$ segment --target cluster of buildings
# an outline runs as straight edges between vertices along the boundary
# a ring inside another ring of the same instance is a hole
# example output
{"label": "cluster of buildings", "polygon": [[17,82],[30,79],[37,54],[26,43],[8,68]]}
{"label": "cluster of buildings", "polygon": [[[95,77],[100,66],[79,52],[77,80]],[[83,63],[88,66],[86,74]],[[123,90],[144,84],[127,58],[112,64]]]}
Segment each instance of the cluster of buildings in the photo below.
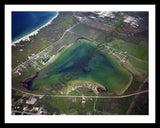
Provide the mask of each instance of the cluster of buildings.
{"label": "cluster of buildings", "polygon": [[22,98],[18,101],[14,107],[14,110],[12,110],[13,113],[11,114],[16,114],[16,112],[21,113],[21,115],[25,114],[29,115],[27,114],[31,115],[29,114],[33,115],[31,114],[36,115],[34,114],[40,115],[47,114],[47,112],[42,109],[44,108],[35,105],[35,104],[39,98],[43,98],[38,96],[33,96],[31,99],[31,97],[26,100],[26,102],[22,100],[24,99]]}
{"label": "cluster of buildings", "polygon": [[27,68],[26,67],[25,63],[21,63],[23,64],[18,65],[16,68],[12,69],[12,73],[14,74],[18,74],[21,75],[21,72],[23,68]]}
{"label": "cluster of buildings", "polygon": [[113,52],[112,55],[113,55],[117,58],[122,62],[124,62],[122,63],[126,62],[127,59],[125,58],[127,58],[126,55],[125,55],[120,52],[121,53],[117,52]]}
{"label": "cluster of buildings", "polygon": [[33,96],[31,100],[27,100],[26,103],[27,104],[35,104],[35,102],[40,98],[36,96]]}
{"label": "cluster of buildings", "polygon": [[133,27],[135,28],[139,26],[138,22],[138,18],[137,18],[130,16],[124,16],[123,18],[125,19],[123,20],[124,22],[129,24]]}
{"label": "cluster of buildings", "polygon": [[[21,75],[22,70],[28,66],[29,65],[31,65],[35,67],[37,66],[37,61],[38,61],[43,65],[44,65],[50,61],[56,56],[54,55],[50,57],[49,55],[45,54],[42,56],[38,54],[36,54],[32,53],[34,54],[29,54],[28,56],[28,60],[18,65],[16,68],[12,69],[12,73],[14,74],[18,74]],[[40,60],[37,58],[42,58]]]}
{"label": "cluster of buildings", "polygon": [[100,16],[98,17],[102,17],[102,18],[106,17],[115,18],[115,15],[111,12],[113,11],[97,11],[99,12],[94,12]]}
{"label": "cluster of buildings", "polygon": [[45,64],[49,62],[56,56],[54,55],[50,57],[49,55],[45,55],[41,60],[40,62],[42,63],[40,64],[47,65]]}
{"label": "cluster of buildings", "polygon": [[[66,92],[64,93],[68,94],[73,91],[74,91],[78,88],[82,87],[86,87],[93,90],[97,90],[97,87],[93,85],[95,84],[92,84],[88,82],[89,83],[80,83],[76,84],[70,88],[66,90]],[[63,94],[63,92],[60,93]]]}
{"label": "cluster of buildings", "polygon": [[[16,68],[12,69],[12,73],[14,74],[18,74],[21,75],[21,71],[28,66],[29,63],[32,64],[28,61],[26,61],[22,63],[17,66]],[[30,54],[29,56],[28,54],[28,59],[36,59],[40,56],[34,54]]]}
{"label": "cluster of buildings", "polygon": [[[123,12],[119,12],[122,17],[123,17],[123,21],[126,23],[130,24],[133,28],[137,28],[139,25],[138,21],[142,19],[141,18],[137,18],[132,16],[125,15]],[[112,11],[96,11],[98,12],[93,12],[99,15],[99,17],[105,18],[103,17],[108,17],[112,19],[116,17]]]}
{"label": "cluster of buildings", "polygon": [[33,54],[28,55],[28,59],[35,59],[39,58],[39,55],[37,53],[36,56],[33,52]]}

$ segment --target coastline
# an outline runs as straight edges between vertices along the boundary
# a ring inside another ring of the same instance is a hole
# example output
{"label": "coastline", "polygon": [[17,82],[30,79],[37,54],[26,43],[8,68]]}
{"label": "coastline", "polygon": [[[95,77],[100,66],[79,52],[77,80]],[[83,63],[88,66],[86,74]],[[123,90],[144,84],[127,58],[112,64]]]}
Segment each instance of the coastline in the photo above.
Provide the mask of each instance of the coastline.
{"label": "coastline", "polygon": [[30,33],[15,41],[10,44],[13,46],[17,46],[15,44],[19,43],[21,41],[30,41],[30,36],[37,35],[40,29],[41,29],[49,25],[49,23],[50,25],[52,21],[56,18],[57,18],[57,17],[59,14],[58,10],[56,14],[51,20],[48,21],[48,22],[37,29]]}

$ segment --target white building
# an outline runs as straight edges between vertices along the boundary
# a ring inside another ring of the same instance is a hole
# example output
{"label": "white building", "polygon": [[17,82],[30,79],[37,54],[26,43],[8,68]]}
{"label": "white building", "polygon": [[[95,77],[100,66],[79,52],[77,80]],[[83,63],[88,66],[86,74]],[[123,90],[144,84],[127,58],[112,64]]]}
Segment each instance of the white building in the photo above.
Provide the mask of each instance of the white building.
{"label": "white building", "polygon": [[130,16],[124,16],[123,18],[125,19],[123,20],[125,23],[129,23],[131,26],[135,28],[139,26],[138,21],[138,19],[134,17]]}
{"label": "white building", "polygon": [[135,18],[130,16],[124,16],[123,18],[125,19],[123,21],[127,23],[130,23],[135,20]]}
{"label": "white building", "polygon": [[100,16],[99,17],[105,18],[104,17],[116,18],[115,17],[115,15],[111,12],[113,11],[101,11],[96,13]]}

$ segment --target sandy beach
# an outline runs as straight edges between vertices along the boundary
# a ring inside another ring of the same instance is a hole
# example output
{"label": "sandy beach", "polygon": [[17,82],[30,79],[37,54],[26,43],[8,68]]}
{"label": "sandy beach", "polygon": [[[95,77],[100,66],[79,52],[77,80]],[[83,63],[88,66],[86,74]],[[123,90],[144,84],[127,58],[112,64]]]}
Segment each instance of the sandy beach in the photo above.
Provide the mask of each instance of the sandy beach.
{"label": "sandy beach", "polygon": [[21,41],[28,41],[31,39],[28,37],[35,35],[37,35],[40,29],[41,29],[49,25],[49,23],[50,25],[52,21],[56,18],[58,18],[56,17],[60,14],[59,13],[58,11],[55,16],[49,21],[45,24],[39,28],[32,32],[17,40],[11,43],[13,44],[10,45],[14,46],[13,45],[15,46],[15,44],[20,42]]}

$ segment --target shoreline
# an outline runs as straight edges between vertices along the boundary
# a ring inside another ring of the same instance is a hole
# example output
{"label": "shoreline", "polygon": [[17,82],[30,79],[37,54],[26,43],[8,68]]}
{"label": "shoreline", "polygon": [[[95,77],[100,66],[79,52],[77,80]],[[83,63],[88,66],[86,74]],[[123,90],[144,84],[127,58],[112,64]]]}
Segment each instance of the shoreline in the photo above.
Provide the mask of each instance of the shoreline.
{"label": "shoreline", "polygon": [[47,26],[52,23],[53,20],[58,17],[59,13],[58,11],[55,16],[45,24],[40,27],[37,29],[28,34],[17,40],[12,42],[11,45],[13,46],[17,46],[14,44],[20,43],[20,41],[30,41],[30,36],[37,35],[40,29],[41,29]]}

